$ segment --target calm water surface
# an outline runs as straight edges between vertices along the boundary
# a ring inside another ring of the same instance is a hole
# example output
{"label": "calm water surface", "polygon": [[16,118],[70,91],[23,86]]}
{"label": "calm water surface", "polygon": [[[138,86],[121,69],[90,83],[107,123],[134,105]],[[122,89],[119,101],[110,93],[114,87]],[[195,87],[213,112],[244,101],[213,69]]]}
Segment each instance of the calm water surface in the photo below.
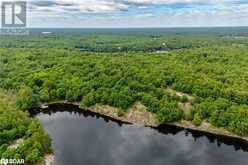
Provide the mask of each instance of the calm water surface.
{"label": "calm water surface", "polygon": [[141,126],[124,124],[104,118],[91,113],[78,113],[78,109],[72,106],[55,106],[49,108],[49,112],[53,111],[53,113],[46,114],[44,113],[36,113],[37,117],[43,124],[53,141],[53,146],[55,153],[56,165],[248,165],[248,158],[247,145],[240,143],[231,141],[227,139],[219,138],[179,129],[174,127],[162,126],[158,129],[145,128]]}

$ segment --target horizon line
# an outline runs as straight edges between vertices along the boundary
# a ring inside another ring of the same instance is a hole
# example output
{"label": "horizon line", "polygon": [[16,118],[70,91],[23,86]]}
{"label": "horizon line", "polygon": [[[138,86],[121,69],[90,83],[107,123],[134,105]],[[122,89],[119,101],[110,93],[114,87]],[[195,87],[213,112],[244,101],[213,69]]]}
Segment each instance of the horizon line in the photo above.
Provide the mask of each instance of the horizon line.
{"label": "horizon line", "polygon": [[167,29],[176,28],[248,28],[248,25],[242,26],[243,25],[239,26],[180,26],[164,27],[158,27],[160,26],[154,27],[26,27],[29,29],[47,29],[45,28],[54,29],[159,29],[163,28]]}

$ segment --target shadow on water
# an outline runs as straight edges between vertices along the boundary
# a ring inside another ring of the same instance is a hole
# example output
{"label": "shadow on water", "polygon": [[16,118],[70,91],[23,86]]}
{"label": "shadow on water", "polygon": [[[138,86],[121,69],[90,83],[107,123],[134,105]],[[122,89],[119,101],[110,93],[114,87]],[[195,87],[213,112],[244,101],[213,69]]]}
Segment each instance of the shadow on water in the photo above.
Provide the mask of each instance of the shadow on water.
{"label": "shadow on water", "polygon": [[38,108],[29,110],[29,114],[30,113],[32,117],[39,115],[41,113],[50,115],[50,116],[57,112],[68,112],[72,114],[76,114],[84,116],[85,118],[89,117],[93,117],[98,119],[100,118],[104,119],[105,122],[107,122],[111,121],[117,123],[120,127],[124,124],[130,124],[132,123],[123,122],[110,117],[106,116],[96,113],[90,111],[86,111],[81,109],[77,106],[76,105],[68,104],[54,103],[56,104],[52,104],[48,106],[50,107],[44,109]]}
{"label": "shadow on water", "polygon": [[229,137],[221,135],[217,135],[205,132],[204,132],[193,130],[186,129],[175,126],[165,125],[161,125],[158,127],[154,129],[158,130],[161,133],[169,135],[169,134],[176,135],[181,132],[185,132],[185,136],[187,136],[191,135],[194,139],[194,141],[196,141],[201,138],[204,137],[206,137],[207,138],[209,143],[216,144],[219,148],[223,144],[234,147],[235,151],[241,150],[245,152],[248,152],[248,143],[244,140],[243,140],[236,138]]}
{"label": "shadow on water", "polygon": [[[154,129],[160,133],[166,135],[172,135],[174,136],[180,133],[184,133],[186,137],[187,136],[191,136],[193,137],[195,142],[199,140],[200,138],[205,137],[208,139],[209,143],[216,144],[219,148],[223,144],[234,147],[235,151],[241,150],[245,152],[248,152],[248,144],[246,141],[236,138],[226,137],[228,136],[217,135],[209,133],[198,131],[181,128],[176,126],[168,125],[164,124],[152,129]],[[108,123],[109,121],[116,123],[120,128],[124,125],[131,124],[131,123],[124,122],[114,119],[110,117],[89,111],[81,110],[78,106],[70,104],[64,104],[59,103],[55,104],[49,105],[49,107],[45,109],[36,108],[36,109],[29,110],[30,115],[33,117],[38,115],[42,113],[42,114],[46,114],[50,116],[58,112],[68,112],[72,114],[75,114],[86,117],[92,117],[98,119],[104,119],[104,121]]]}

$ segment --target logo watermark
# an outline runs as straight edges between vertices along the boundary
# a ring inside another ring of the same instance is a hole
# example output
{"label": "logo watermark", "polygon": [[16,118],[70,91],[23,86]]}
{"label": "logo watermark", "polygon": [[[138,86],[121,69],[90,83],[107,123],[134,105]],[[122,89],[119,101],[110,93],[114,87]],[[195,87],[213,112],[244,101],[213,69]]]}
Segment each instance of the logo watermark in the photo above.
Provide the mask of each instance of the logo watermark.
{"label": "logo watermark", "polygon": [[6,165],[11,164],[17,165],[24,164],[25,164],[25,160],[23,159],[7,159],[3,158],[1,159],[0,160],[0,164]]}
{"label": "logo watermark", "polygon": [[1,4],[1,29],[0,34],[5,35],[25,35],[29,34],[29,32],[27,28],[27,2],[25,1],[3,1]]}

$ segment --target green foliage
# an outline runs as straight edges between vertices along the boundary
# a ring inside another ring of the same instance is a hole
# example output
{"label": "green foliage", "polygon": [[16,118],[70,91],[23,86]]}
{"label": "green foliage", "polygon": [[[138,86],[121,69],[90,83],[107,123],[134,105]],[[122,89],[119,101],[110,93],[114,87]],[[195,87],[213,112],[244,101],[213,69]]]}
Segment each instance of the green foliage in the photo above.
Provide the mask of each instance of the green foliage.
{"label": "green foliage", "polygon": [[[15,97],[16,96],[11,93],[0,89],[0,121],[1,119],[0,126],[0,157],[9,158],[14,159],[12,158],[17,158],[21,159],[25,158],[25,162],[30,164],[34,164],[40,162],[43,158],[44,154],[51,152],[51,141],[47,134],[43,130],[40,124],[37,120],[30,118],[28,114],[22,111],[18,110],[18,109],[15,103],[16,102]],[[22,139],[22,141],[18,144],[17,148],[8,148],[11,144],[15,143],[15,141],[19,140]]]}
{"label": "green foliage", "polygon": [[48,89],[45,88],[43,89],[39,92],[40,100],[43,102],[48,102],[50,99],[50,94],[48,90]]}
{"label": "green foliage", "polygon": [[189,101],[189,100],[187,96],[183,95],[180,99],[180,102],[185,103]]}
{"label": "green foliage", "polygon": [[41,154],[40,154],[38,149],[36,149],[32,150],[32,151],[28,156],[27,154],[26,160],[31,163],[35,163],[41,161],[42,159],[41,158]]}
{"label": "green foliage", "polygon": [[183,115],[182,109],[181,111],[177,106],[177,103],[175,102],[168,102],[164,103],[164,101],[161,107],[161,108],[157,114],[158,121],[162,123],[166,123],[178,121],[178,120],[182,119]]}
{"label": "green foliage", "polygon": [[117,112],[117,115],[120,117],[124,116],[126,112],[122,109],[119,108]]}
{"label": "green foliage", "polygon": [[155,113],[159,110],[159,105],[160,107],[159,103],[160,105],[158,98],[157,98],[151,94],[145,93],[140,93],[139,96],[141,101],[144,105],[148,107],[148,111]]}
{"label": "green foliage", "polygon": [[82,103],[81,101],[81,106],[84,107],[89,107],[96,104],[97,103],[95,94],[93,93],[95,92],[91,92],[89,93],[84,97],[83,98]]}
{"label": "green foliage", "polygon": [[194,114],[192,113],[194,113],[192,108],[189,110],[184,112],[184,116],[183,117],[184,119],[189,121],[193,121],[194,117]]}
{"label": "green foliage", "polygon": [[19,91],[18,94],[17,104],[19,108],[23,109],[32,108],[30,107],[35,107],[37,105],[38,101],[37,97],[33,92],[31,88],[26,86],[21,86]]}
{"label": "green foliage", "polygon": [[199,114],[195,114],[194,119],[193,117],[193,121],[194,125],[199,126],[201,125],[202,121],[202,120]]}

